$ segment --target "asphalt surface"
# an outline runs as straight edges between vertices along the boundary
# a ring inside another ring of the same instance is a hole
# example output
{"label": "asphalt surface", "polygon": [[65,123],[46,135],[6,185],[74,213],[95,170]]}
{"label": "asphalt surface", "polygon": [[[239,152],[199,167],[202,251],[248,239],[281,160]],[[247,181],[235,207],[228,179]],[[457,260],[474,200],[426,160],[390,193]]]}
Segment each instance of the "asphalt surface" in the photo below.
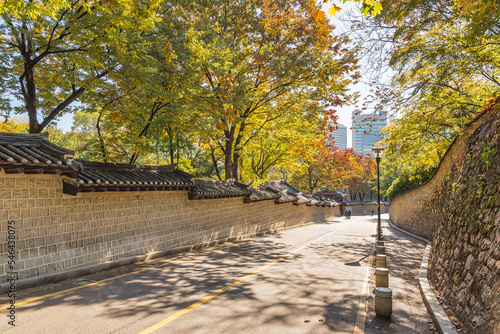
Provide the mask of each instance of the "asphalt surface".
{"label": "asphalt surface", "polygon": [[[360,297],[363,293],[363,282],[368,280],[366,274],[374,250],[376,220],[368,217],[336,218],[327,222],[284,231],[280,233],[204,249],[146,263],[128,266],[60,283],[17,292],[16,327],[8,325],[7,311],[0,308],[0,333],[7,333],[244,333],[353,333],[356,319],[360,310]],[[0,296],[0,303],[5,306],[8,301],[6,296]]]}

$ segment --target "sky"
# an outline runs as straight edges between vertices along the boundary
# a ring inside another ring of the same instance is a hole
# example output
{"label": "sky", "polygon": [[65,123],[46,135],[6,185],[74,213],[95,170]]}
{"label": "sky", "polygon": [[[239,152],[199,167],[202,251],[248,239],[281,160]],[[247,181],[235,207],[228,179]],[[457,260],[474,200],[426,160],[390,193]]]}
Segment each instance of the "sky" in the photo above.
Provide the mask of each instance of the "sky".
{"label": "sky", "polygon": [[[342,3],[339,0],[334,2],[343,9],[338,12],[336,16],[328,16],[330,21],[334,24],[339,32],[343,32],[349,34],[349,29],[347,25],[340,20],[346,15],[348,11],[353,11],[357,13],[360,13],[361,4],[352,2]],[[347,138],[347,146],[352,148],[352,132],[350,129],[352,125],[352,112],[359,109],[360,102],[354,105],[344,105],[341,107],[336,108],[338,117],[338,123],[345,125],[348,129]],[[360,96],[358,101],[362,101],[364,96],[365,97],[369,95],[368,88],[361,82],[354,85],[350,85],[351,93],[355,92],[359,92]],[[328,9],[331,5],[331,1],[323,5],[323,9],[327,14]]]}

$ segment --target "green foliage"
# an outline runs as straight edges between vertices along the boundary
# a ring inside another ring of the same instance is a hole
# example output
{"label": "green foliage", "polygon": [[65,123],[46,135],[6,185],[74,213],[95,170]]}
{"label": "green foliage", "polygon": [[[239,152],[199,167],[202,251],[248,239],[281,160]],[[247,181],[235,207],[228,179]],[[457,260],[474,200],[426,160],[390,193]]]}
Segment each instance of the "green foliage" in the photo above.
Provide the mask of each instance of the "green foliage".
{"label": "green foliage", "polygon": [[491,168],[492,162],[492,158],[495,152],[487,145],[482,145],[480,149],[481,151],[481,156],[484,161],[485,165],[487,170]]}
{"label": "green foliage", "polygon": [[[498,1],[432,0],[388,0],[383,2],[383,10],[378,16],[367,18],[371,27],[378,26],[383,35],[377,43],[368,45],[377,57],[384,53],[394,74],[390,89],[380,89],[375,92],[379,102],[375,107],[375,111],[380,111],[399,116],[384,129],[384,143],[388,148],[386,152],[390,170],[397,175],[387,174],[384,181],[386,194],[392,197],[426,180],[437,166],[441,158],[453,140],[474,117],[489,99],[500,91],[500,59],[499,54],[500,36],[498,26],[499,11],[493,9]],[[372,31],[366,23],[367,35]]]}
{"label": "green foliage", "polygon": [[[62,113],[71,111],[71,106],[86,92],[96,90],[110,74],[120,68],[119,60],[123,53],[135,55],[140,54],[141,44],[132,44],[133,36],[149,30],[154,26],[155,0],[143,3],[108,1],[103,2],[87,1],[73,1],[52,0],[39,2],[12,0],[2,4],[0,12],[0,86],[0,96],[4,98],[11,94],[24,103],[22,107],[13,108],[18,112],[27,112],[29,117],[29,128],[31,133],[40,132]],[[10,113],[13,107],[8,103],[2,103],[3,112]]]}
{"label": "green foliage", "polygon": [[385,197],[391,200],[398,195],[410,190],[415,187],[428,180],[434,173],[437,165],[425,163],[418,159],[404,160],[395,155],[386,152],[381,162],[380,169],[380,180],[381,194]]}
{"label": "green foliage", "polygon": [[[341,184],[340,178],[329,172],[331,157],[322,146],[326,124],[336,119],[333,107],[352,99],[346,87],[360,77],[356,71],[357,48],[347,48],[349,38],[335,33],[334,27],[325,20],[316,20],[317,5],[313,0],[275,1],[270,0],[221,2],[216,0],[123,2],[75,2],[51,0],[23,5],[23,1],[11,1],[2,9],[0,25],[2,50],[0,95],[13,94],[26,103],[15,111],[29,114],[29,132],[39,132],[47,128],[56,144],[76,150],[76,158],[99,161],[150,164],[175,163],[197,176],[209,178],[240,178],[258,183],[276,176],[280,169],[298,175],[303,165],[315,166],[320,170],[323,184]],[[63,134],[49,124],[64,112],[74,112],[74,125],[71,132]],[[10,112],[11,108],[0,99],[0,106]],[[34,46],[27,53],[23,51],[28,44]]]}
{"label": "green foliage", "polygon": [[[347,99],[346,89],[349,82],[357,77],[355,63],[355,51],[342,48],[347,41],[346,36],[333,36],[333,27],[326,22],[314,20],[316,8],[314,1],[280,1],[260,0],[222,3],[212,1],[202,2],[197,15],[199,19],[194,28],[198,39],[204,43],[194,43],[192,51],[202,54],[196,59],[200,75],[198,93],[193,97],[197,109],[204,121],[204,145],[224,156],[224,177],[238,179],[246,147],[259,135],[260,131],[269,129],[282,118],[294,119],[300,123],[301,118],[315,117],[319,122],[328,118],[326,106],[338,103],[340,99]],[[276,143],[269,142],[267,150],[271,150]],[[288,116],[293,113],[302,117]]]}

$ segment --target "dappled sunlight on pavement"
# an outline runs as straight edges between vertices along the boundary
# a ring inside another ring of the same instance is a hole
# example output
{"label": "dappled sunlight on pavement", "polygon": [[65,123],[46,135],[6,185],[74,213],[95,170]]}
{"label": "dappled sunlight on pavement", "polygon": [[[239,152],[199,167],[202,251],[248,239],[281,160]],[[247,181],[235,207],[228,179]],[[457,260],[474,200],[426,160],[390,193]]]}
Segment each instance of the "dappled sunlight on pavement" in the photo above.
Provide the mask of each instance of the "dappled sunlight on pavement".
{"label": "dappled sunlight on pavement", "polygon": [[[392,333],[396,334],[405,333],[433,333],[430,315],[428,313],[420,293],[418,285],[418,275],[424,251],[426,245],[422,242],[412,238],[390,227],[386,220],[382,218],[382,229],[384,238],[385,250],[387,257],[387,266],[389,270],[389,288],[393,291],[392,303],[393,313],[391,319],[381,319],[375,315],[374,297],[375,281],[375,262],[370,274],[368,307],[368,315],[366,323],[365,333],[369,334],[382,333]],[[387,215],[382,215],[382,217],[388,219]]]}

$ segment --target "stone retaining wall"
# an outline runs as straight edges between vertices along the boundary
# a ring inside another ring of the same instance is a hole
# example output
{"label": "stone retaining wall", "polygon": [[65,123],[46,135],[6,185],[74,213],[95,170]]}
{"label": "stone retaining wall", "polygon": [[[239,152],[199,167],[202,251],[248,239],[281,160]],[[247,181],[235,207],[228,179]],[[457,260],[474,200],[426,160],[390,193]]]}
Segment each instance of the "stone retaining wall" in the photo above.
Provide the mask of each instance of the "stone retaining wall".
{"label": "stone retaining wall", "polygon": [[452,167],[463,152],[468,138],[483,122],[483,117],[478,117],[475,121],[471,122],[461,135],[457,137],[449,148],[441,161],[437,170],[429,180],[417,187],[403,194],[396,197],[391,201],[390,218],[395,225],[406,230],[432,241],[439,226],[439,218],[442,212],[444,195],[444,183],[450,172]]}
{"label": "stone retaining wall", "polygon": [[467,333],[487,333],[500,334],[500,155],[500,114],[493,114],[487,118],[468,140],[463,154],[454,166],[445,183],[444,210],[434,241],[432,260],[432,280],[440,293],[466,327]]}
{"label": "stone retaining wall", "polygon": [[487,333],[500,334],[500,147],[500,98],[496,98],[465,130],[463,134],[456,139],[445,155],[437,171],[430,180],[418,187],[392,200],[390,216],[393,223],[402,228],[433,241],[431,264],[431,280],[440,294],[465,326],[468,333]]}
{"label": "stone retaining wall", "polygon": [[76,197],[62,193],[62,177],[55,175],[6,174],[2,171],[0,177],[0,283],[5,282],[8,270],[8,221],[14,221],[16,230],[16,268],[20,279],[58,272],[77,267],[189,245],[199,244],[219,239],[240,236],[292,226],[340,215],[339,207],[309,207],[305,205],[295,206],[291,203],[276,205],[273,200],[244,204],[241,197],[221,199],[199,200],[188,200],[187,191],[152,191],[79,193]]}

